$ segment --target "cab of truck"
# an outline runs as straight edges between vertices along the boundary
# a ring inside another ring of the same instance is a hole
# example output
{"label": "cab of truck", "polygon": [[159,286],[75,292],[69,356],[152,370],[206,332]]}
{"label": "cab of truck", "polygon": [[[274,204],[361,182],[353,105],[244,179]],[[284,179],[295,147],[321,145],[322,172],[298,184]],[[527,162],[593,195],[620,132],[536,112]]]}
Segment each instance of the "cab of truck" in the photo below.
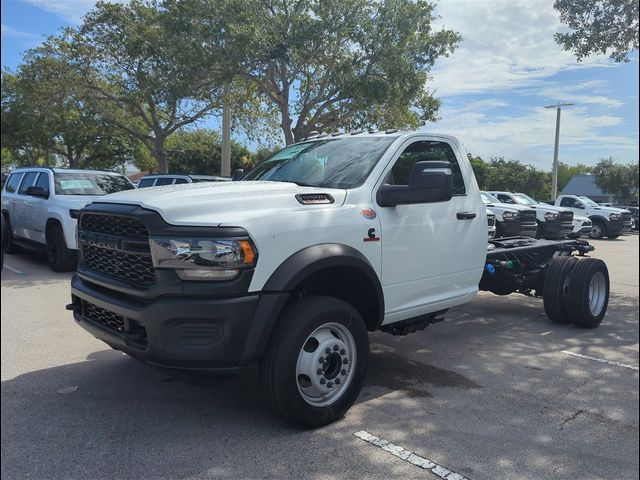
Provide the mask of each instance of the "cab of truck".
{"label": "cab of truck", "polygon": [[538,230],[535,210],[526,206],[515,204],[502,202],[497,198],[488,192],[482,191],[481,198],[488,210],[494,213],[496,220],[496,238],[504,237],[523,236],[536,237]]}

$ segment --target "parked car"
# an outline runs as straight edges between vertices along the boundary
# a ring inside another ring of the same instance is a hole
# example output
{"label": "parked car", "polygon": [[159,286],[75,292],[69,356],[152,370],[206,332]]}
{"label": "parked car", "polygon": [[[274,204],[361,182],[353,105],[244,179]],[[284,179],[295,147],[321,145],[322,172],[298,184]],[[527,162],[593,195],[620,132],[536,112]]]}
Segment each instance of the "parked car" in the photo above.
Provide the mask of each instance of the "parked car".
{"label": "parked car", "polygon": [[[366,375],[369,355],[369,331],[379,330],[394,335],[407,335],[438,321],[447,309],[471,301],[480,289],[503,295],[516,292],[542,297],[548,317],[555,322],[596,329],[608,308],[609,277],[606,264],[601,259],[573,257],[593,249],[585,242],[555,242],[522,237],[488,241],[486,211],[465,150],[455,137],[393,130],[374,134],[357,133],[311,138],[288,147],[256,167],[242,181],[205,185],[198,189],[170,188],[161,195],[149,188],[114,194],[81,210],[78,227],[82,255],[72,282],[70,309],[77,324],[112,347],[145,362],[170,368],[231,370],[258,362],[266,399],[285,420],[309,427],[320,427],[341,418],[358,397]],[[519,219],[524,212],[535,230],[535,210],[506,205]],[[105,246],[100,237],[112,239]]]}
{"label": "parked car", "polygon": [[582,236],[587,236],[591,234],[592,226],[592,221],[587,217],[580,215],[574,215],[573,220],[573,226],[572,233],[568,234],[568,238],[575,239],[579,238]]}
{"label": "parked car", "polygon": [[632,217],[629,211],[611,207],[605,207],[601,206],[586,196],[566,195],[560,195],[556,200],[555,205],[572,210],[576,214],[587,216],[593,222],[590,238],[599,239],[605,236],[612,239],[618,238],[626,230],[631,230],[632,226]]}
{"label": "parked car", "polygon": [[486,209],[488,228],[488,238],[492,239],[496,237],[496,217],[494,213],[490,210],[488,208]]}
{"label": "parked car", "polygon": [[141,178],[137,184],[137,188],[143,188],[157,186],[161,186],[190,183],[211,182],[221,182],[230,181],[232,178],[218,176],[196,175],[168,174],[158,174],[154,175],[147,175]]}
{"label": "parked car", "polygon": [[632,217],[632,229],[637,230],[639,230],[639,207],[637,206],[624,206],[616,205],[615,208],[625,209],[626,210],[630,212]]}
{"label": "parked car", "polygon": [[480,192],[481,197],[487,208],[495,214],[496,218],[496,237],[508,237],[521,235],[535,237],[537,233],[537,228],[536,213],[534,209],[516,204],[509,204],[503,203],[495,197],[487,192]]}
{"label": "parked car", "polygon": [[4,251],[10,254],[25,248],[31,250],[45,250],[50,267],[55,271],[65,271],[74,269],[77,257],[76,224],[77,211],[89,203],[108,194],[134,188],[130,181],[124,176],[114,172],[34,167],[16,169],[12,171],[5,184],[2,197],[2,214],[5,220]]}
{"label": "parked car", "polygon": [[573,230],[573,212],[570,210],[552,206],[537,200],[523,193],[515,193],[503,191],[488,191],[502,203],[522,205],[536,210],[539,237],[550,239],[559,239],[567,237]]}

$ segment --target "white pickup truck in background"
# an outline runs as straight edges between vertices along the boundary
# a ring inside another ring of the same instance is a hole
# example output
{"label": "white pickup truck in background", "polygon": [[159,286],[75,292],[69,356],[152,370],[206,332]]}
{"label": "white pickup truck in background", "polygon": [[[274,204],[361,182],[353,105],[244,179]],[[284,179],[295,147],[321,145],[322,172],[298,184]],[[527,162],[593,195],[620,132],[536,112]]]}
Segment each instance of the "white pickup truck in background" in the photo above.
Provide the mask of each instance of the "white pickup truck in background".
{"label": "white pickup truck in background", "polygon": [[609,279],[606,265],[599,259],[576,257],[593,249],[585,242],[568,240],[559,242],[522,237],[488,241],[486,209],[467,156],[458,140],[447,135],[391,131],[369,134],[316,135],[289,146],[259,164],[240,181],[144,188],[112,194],[80,210],[78,224],[80,263],[71,283],[71,309],[77,324],[112,347],[148,363],[170,368],[229,371],[259,362],[261,379],[268,402],[286,420],[309,427],[321,426],[340,418],[357,398],[366,375],[369,355],[368,332],[378,330],[399,336],[414,332],[438,321],[448,309],[472,300],[480,289],[503,295],[516,292],[541,297],[550,320],[586,328],[598,327],[608,305]]}
{"label": "white pickup truck in background", "polygon": [[611,239],[617,238],[626,231],[630,231],[633,225],[631,212],[627,210],[611,207],[604,207],[598,204],[587,196],[565,195],[560,195],[555,202],[556,206],[568,209],[579,215],[587,216],[592,222],[592,229],[591,238],[598,239],[605,236]]}

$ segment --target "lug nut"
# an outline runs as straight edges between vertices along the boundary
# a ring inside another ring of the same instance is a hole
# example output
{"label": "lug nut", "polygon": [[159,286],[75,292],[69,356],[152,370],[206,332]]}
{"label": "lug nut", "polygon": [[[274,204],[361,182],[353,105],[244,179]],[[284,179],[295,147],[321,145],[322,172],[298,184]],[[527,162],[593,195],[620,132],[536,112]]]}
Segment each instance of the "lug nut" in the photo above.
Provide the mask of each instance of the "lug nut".
{"label": "lug nut", "polygon": [[334,345],[334,351],[338,351],[340,349],[338,345],[336,345],[338,344]]}
{"label": "lug nut", "polygon": [[317,370],[317,374],[320,375],[324,374],[323,373],[323,369],[319,368]]}
{"label": "lug nut", "polygon": [[345,355],[346,354],[346,350],[345,349],[341,349],[340,352],[341,355]]}
{"label": "lug nut", "polygon": [[341,375],[346,376],[347,374],[347,373],[346,369],[342,369],[341,371]]}
{"label": "lug nut", "polygon": [[323,364],[324,362],[325,364],[325,358],[323,357],[319,357],[319,363]]}
{"label": "lug nut", "polygon": [[344,366],[345,365],[349,364],[349,360],[348,359],[344,359],[343,362]]}
{"label": "lug nut", "polygon": [[340,378],[336,378],[335,380],[335,384],[337,385],[341,383],[341,382]]}
{"label": "lug nut", "polygon": [[332,388],[333,386],[333,382],[328,382],[327,385],[328,388]]}
{"label": "lug nut", "polygon": [[326,347],[325,352],[327,355],[331,353],[331,349],[330,348],[327,348]]}
{"label": "lug nut", "polygon": [[320,384],[325,384],[326,380],[323,378],[320,379]]}

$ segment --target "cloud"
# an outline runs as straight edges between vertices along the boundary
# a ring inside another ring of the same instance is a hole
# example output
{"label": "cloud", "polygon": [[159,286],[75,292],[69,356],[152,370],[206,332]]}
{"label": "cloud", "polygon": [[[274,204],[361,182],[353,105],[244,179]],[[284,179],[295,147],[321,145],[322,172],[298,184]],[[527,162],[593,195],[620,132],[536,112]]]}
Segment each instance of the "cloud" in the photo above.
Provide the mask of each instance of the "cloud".
{"label": "cloud", "polygon": [[56,14],[72,24],[78,24],[81,22],[82,16],[95,6],[97,0],[24,0],[28,3],[48,12]]}
{"label": "cloud", "polygon": [[[460,108],[448,108],[444,106],[442,110],[442,119],[432,126],[425,127],[427,130],[444,132],[455,135],[463,141],[467,150],[484,158],[499,156],[518,159],[547,170],[551,158],[555,131],[555,111],[541,107],[529,107],[519,116],[491,115],[473,103]],[[584,163],[593,163],[606,152],[614,156],[630,161],[637,156],[638,146],[637,136],[626,136],[618,133],[616,128],[624,124],[624,118],[610,114],[591,115],[585,106],[562,110],[561,131],[561,156],[564,161],[580,161]],[[606,129],[616,130],[614,134]]]}
{"label": "cloud", "polygon": [[3,37],[16,38],[30,40],[36,40],[41,38],[41,35],[33,33],[21,31],[15,29],[5,24],[1,24],[1,36]]}
{"label": "cloud", "polygon": [[441,17],[436,28],[445,27],[458,31],[463,37],[462,43],[451,57],[439,59],[431,72],[433,79],[429,85],[429,89],[435,89],[438,96],[444,97],[462,94],[503,91],[543,84],[542,80],[562,71],[611,65],[604,55],[588,57],[578,64],[573,54],[562,50],[554,41],[553,34],[563,28],[553,7],[553,0],[497,0],[490,2],[474,0],[447,0],[438,4],[436,11]]}

